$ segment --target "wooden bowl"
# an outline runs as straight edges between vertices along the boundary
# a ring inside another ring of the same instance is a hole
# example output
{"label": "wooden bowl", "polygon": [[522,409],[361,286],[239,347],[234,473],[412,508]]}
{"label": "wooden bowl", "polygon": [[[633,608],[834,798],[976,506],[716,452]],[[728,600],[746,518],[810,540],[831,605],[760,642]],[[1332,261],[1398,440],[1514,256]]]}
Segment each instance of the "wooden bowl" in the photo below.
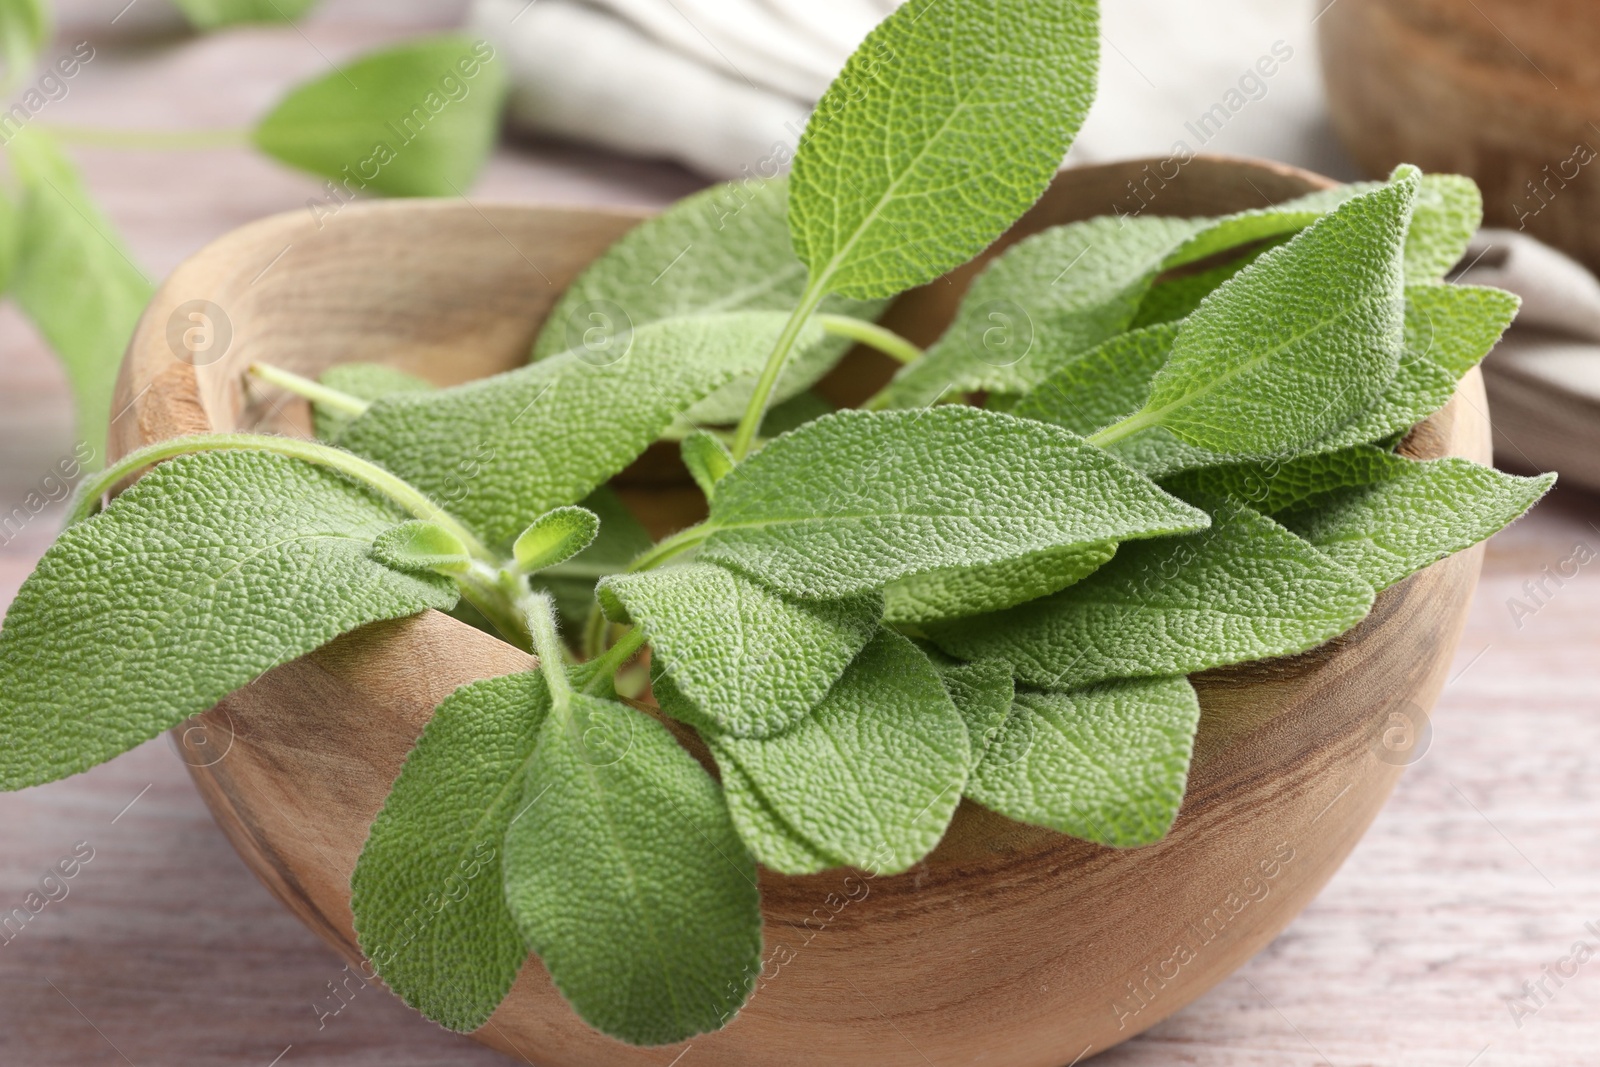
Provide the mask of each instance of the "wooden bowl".
{"label": "wooden bowl", "polygon": [[1322,66],[1334,125],[1346,146],[1365,169],[1377,177],[1401,162],[1472,176],[1483,189],[1487,224],[1525,230],[1600,270],[1600,88],[1600,15],[1590,0],[1338,0],[1326,7],[1318,22]]}
{"label": "wooden bowl", "polygon": [[[804,878],[761,872],[767,963],[755,998],[725,1031],[693,1039],[693,1065],[903,1065],[1001,1063],[1014,1067],[1057,1067],[1129,1038],[1191,1001],[1268,943],[1333,874],[1375,815],[1402,769],[1378,740],[1404,716],[1419,722],[1439,691],[1463,625],[1481,559],[1475,550],[1441,562],[1386,592],[1358,629],[1312,654],[1198,676],[1203,715],[1187,800],[1168,839],[1124,852],[1025,827],[964,803],[944,843],[912,872],[886,878],[843,869]],[[448,384],[522,364],[535,330],[564,286],[637,217],[596,211],[451,202],[352,205],[319,227],[303,212],[265,220],[225,236],[180,267],[155,296],[138,329],[119,382],[119,404],[134,404],[114,453],[180,432],[303,426],[304,406],[245,384],[244,367],[258,358],[310,374],[340,360],[382,360]],[[352,963],[360,962],[349,906],[349,879],[371,821],[435,703],[462,683],[531,666],[523,652],[436,612],[367,627],[272,672],[175,733],[200,792],[244,860],[281,901]],[[474,1037],[498,1049],[550,1067],[668,1064],[680,1050],[634,1049],[589,1031],[560,999],[539,961],[530,959],[506,1002]],[[1164,184],[1151,206],[1170,214],[1222,214],[1326,186],[1307,172],[1249,162],[1197,158]],[[1111,210],[1147,165],[1143,161],[1065,171],[1007,239]],[[1410,437],[1413,454],[1489,456],[1480,379],[1472,374],[1453,403]],[[968,268],[900,299],[891,318],[923,341],[942,330],[973,271]],[[198,306],[224,312],[232,327],[226,351],[201,367],[174,358],[168,323]],[[683,520],[683,488],[647,471],[628,499],[657,528]],[[836,389],[883,371],[871,365],[846,372]]]}

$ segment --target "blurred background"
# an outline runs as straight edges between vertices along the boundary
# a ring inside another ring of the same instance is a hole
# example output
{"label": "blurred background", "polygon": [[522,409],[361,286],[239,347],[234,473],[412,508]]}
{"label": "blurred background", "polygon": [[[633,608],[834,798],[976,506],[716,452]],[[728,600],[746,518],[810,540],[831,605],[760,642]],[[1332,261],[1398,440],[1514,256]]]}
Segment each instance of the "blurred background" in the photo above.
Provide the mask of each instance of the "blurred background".
{"label": "blurred background", "polygon": [[[1600,268],[1600,65],[1600,9],[1569,0],[1106,0],[1099,99],[1067,163],[1211,153],[1274,159],[1345,180],[1383,174],[1400,160],[1475,177],[1484,189],[1487,226],[1460,276],[1522,292],[1527,313],[1487,364],[1500,465],[1563,472],[1554,496],[1491,544],[1474,612],[1425,748],[1374,827],[1320,898],[1260,956],[1205,997],[1097,1064],[1393,1064],[1473,1067],[1591,1063],[1600,1041],[1600,962],[1570,964],[1580,942],[1600,956],[1600,789],[1595,782],[1600,579],[1589,573],[1600,542],[1600,288],[1582,264]],[[8,80],[0,138],[12,151],[12,230],[28,231],[31,194],[61,217],[31,254],[55,261],[45,281],[20,283],[0,311],[0,609],[60,528],[62,461],[84,451],[66,359],[78,376],[122,342],[83,323],[137,314],[149,287],[218,235],[267,215],[301,210],[326,219],[349,197],[387,190],[513,202],[659,207],[715,180],[769,174],[787,158],[815,96],[892,0],[186,0],[59,0],[45,26],[30,3],[0,2]],[[375,985],[349,993],[341,963],[253,880],[223,839],[164,740],[66,782],[0,798],[0,912],[20,901],[44,870],[84,841],[93,854],[67,896],[0,949],[0,1064],[490,1064],[506,1061],[415,1016]],[[366,72],[409,90],[404,67],[361,64],[453,32],[489,44],[499,73],[442,93],[435,166],[391,170],[356,192],[340,172],[354,134],[306,120]],[[47,129],[62,158],[27,144]],[[265,22],[229,25],[241,10]]]}

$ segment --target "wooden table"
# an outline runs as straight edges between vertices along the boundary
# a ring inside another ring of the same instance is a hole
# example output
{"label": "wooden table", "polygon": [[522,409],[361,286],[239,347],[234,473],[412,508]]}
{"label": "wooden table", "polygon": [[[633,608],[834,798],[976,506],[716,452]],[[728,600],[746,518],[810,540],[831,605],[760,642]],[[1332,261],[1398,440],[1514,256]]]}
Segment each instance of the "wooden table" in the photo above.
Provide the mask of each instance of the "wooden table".
{"label": "wooden table", "polygon": [[[1600,1040],[1600,797],[1593,756],[1600,739],[1600,500],[1560,489],[1531,516],[1493,541],[1454,677],[1435,711],[1433,744],[1325,893],[1267,950],[1208,995],[1147,1034],[1095,1060],[1108,1065],[1501,1067],[1593,1063]],[[57,900],[0,950],[0,1067],[132,1065],[489,1065],[508,1061],[429,1024],[376,985],[332,999],[343,965],[248,874],[212,823],[170,744],[162,738],[83,776],[0,798],[0,913],[20,905],[45,872],[82,842],[94,852]],[[61,40],[94,39],[100,52],[50,114],[53,121],[126,127],[208,127],[246,124],[285,86],[366,47],[455,23],[463,4],[400,5],[373,0],[329,0],[305,26],[207,38],[118,39],[108,24],[126,0],[67,4]],[[73,153],[153,280],[216,235],[267,213],[302,208],[319,184],[239,149],[161,156],[86,150]],[[69,400],[59,371],[24,321],[0,310],[0,514],[22,500],[74,445]],[[474,199],[660,205],[698,186],[691,174],[552,143],[501,151],[472,195]],[[60,523],[59,508],[43,514],[0,552],[0,605],[7,604]],[[1571,558],[1580,543],[1595,561],[1531,598],[1524,585]],[[1568,979],[1548,978],[1581,940],[1597,952]],[[1543,978],[1550,997],[1511,1001]]]}

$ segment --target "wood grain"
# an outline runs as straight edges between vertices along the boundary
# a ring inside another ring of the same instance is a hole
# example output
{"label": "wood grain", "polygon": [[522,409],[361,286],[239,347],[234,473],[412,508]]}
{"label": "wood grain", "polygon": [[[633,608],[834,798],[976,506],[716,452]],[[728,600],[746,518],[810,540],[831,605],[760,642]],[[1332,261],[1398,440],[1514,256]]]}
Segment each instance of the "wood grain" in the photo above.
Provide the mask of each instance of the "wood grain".
{"label": "wood grain", "polygon": [[1600,23],[1587,0],[1336,0],[1318,19],[1319,41],[1331,116],[1341,139],[1367,172],[1378,177],[1404,161],[1428,170],[1469,175],[1483,190],[1486,224],[1525,230],[1597,269],[1600,264],[1600,114],[1600,69],[1593,60],[1600,47]]}
{"label": "wood grain", "polygon": [[[1210,673],[1198,679],[1204,713],[1188,798],[1174,832],[1156,847],[1109,850],[963,807],[943,845],[908,875],[875,879],[844,870],[798,879],[762,872],[768,971],[755,998],[728,1029],[693,1041],[697,1061],[719,1064],[922,1064],[932,1048],[942,1062],[961,1063],[993,1049],[1009,1064],[1049,1067],[1136,1035],[1201,994],[1266,944],[1328,880],[1370,822],[1400,772],[1373,752],[1394,711],[1430,707],[1444,680],[1477,575],[1479,550],[1446,560],[1385,593],[1370,617],[1352,633],[1307,656]],[[244,385],[244,368],[257,359],[313,374],[338,359],[382,359],[444,383],[516,366],[556,292],[633,220],[616,214],[443,204],[382,204],[345,209],[337,234],[319,235],[302,214],[266,220],[221,239],[173,273],[139,327],[119,384],[119,403],[133,406],[114,453],[148,441],[149,431],[203,413],[213,430],[303,428],[304,404]],[[177,735],[202,794],[249,866],[307,924],[358,965],[348,906],[348,880],[362,842],[407,749],[440,696],[466,680],[526,667],[527,657],[466,626],[434,613],[406,623],[369,627],[259,680]],[[592,1033],[567,1008],[535,959],[477,1039],[550,1065],[654,1064],[661,1051],[632,1049]],[[1163,213],[1222,213],[1325,184],[1291,169],[1204,158],[1188,164],[1152,204]],[[1008,239],[1103,211],[1143,162],[1066,171]],[[226,310],[233,328],[230,348],[189,375],[174,375],[165,322],[172,308],[200,298]],[[1411,437],[1415,455],[1489,455],[1479,377],[1470,375],[1455,402]],[[943,329],[973,269],[910,293],[892,314],[926,336]],[[498,243],[471,226],[477,215],[491,220]],[[220,735],[233,741],[225,757],[209,761]],[[300,257],[261,273],[288,246]],[[883,1047],[886,1020],[906,1044]],[[633,498],[650,510],[648,489]]]}

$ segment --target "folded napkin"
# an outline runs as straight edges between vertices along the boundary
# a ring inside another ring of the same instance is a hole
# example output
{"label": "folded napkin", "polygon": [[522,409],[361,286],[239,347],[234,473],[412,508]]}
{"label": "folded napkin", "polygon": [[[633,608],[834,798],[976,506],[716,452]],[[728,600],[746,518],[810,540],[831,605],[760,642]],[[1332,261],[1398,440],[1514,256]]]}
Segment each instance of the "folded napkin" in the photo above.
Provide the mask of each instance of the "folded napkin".
{"label": "folded napkin", "polygon": [[1523,302],[1517,320],[1483,365],[1495,435],[1496,465],[1530,471],[1557,470],[1564,481],[1600,491],[1600,281],[1579,263],[1520,231],[1485,229],[1477,235],[1453,280],[1466,284],[1492,285],[1518,294]]}
{"label": "folded napkin", "polygon": [[813,105],[866,34],[897,5],[893,0],[475,0],[469,29],[487,38],[508,60],[512,84],[508,113],[513,126],[597,144],[634,155],[672,159],[714,178],[772,176],[786,167]]}

